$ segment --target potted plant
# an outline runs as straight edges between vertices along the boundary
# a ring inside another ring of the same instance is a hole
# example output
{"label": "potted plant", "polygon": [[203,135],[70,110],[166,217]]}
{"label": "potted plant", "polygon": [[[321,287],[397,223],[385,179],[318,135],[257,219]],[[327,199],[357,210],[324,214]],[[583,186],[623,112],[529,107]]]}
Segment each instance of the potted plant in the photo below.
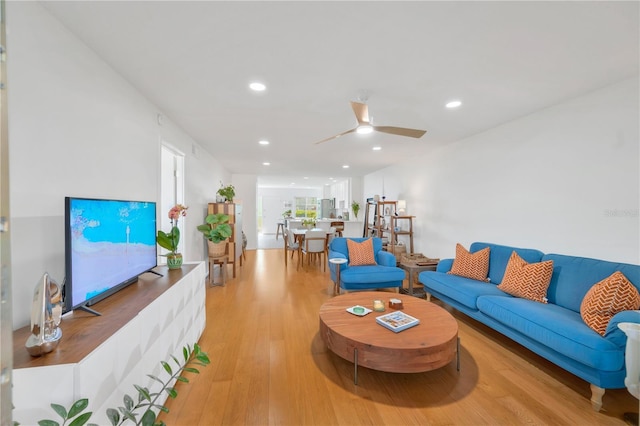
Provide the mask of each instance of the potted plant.
{"label": "potted plant", "polygon": [[208,244],[209,256],[215,257],[220,256],[225,254],[226,245],[225,241],[232,235],[232,227],[228,224],[229,218],[227,214],[219,213],[206,215],[205,222],[197,227],[198,231],[202,232],[207,240]]}
{"label": "potted plant", "polygon": [[291,217],[292,210],[290,209],[287,210],[282,213],[283,218],[287,218]]}
{"label": "potted plant", "polygon": [[355,217],[357,220],[358,213],[360,209],[360,205],[358,202],[354,201],[351,203],[351,207]]}
{"label": "potted plant", "polygon": [[235,190],[234,186],[230,184],[225,186],[222,181],[220,182],[221,186],[217,191],[217,195],[219,195],[222,200],[221,202],[233,202],[233,199],[235,195]]}
{"label": "potted plant", "polygon": [[316,224],[316,222],[314,218],[306,218],[308,219],[303,219],[302,224],[304,226],[308,228],[308,229],[312,229]]}
{"label": "potted plant", "polygon": [[170,218],[172,227],[169,233],[165,233],[164,231],[158,230],[156,239],[158,244],[163,248],[169,251],[169,253],[162,255],[167,257],[167,264],[169,269],[179,269],[182,265],[183,260],[182,255],[183,254],[177,253],[180,236],[180,232],[178,226],[178,221],[181,216],[186,216],[186,211],[188,207],[178,204],[170,209],[168,216]]}

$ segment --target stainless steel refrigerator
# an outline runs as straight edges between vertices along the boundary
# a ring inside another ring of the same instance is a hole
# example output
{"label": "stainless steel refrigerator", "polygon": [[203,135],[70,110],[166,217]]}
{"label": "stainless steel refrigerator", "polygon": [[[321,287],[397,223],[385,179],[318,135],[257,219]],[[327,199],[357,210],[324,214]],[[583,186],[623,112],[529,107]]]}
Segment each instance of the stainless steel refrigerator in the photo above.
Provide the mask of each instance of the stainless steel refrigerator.
{"label": "stainless steel refrigerator", "polygon": [[320,212],[319,219],[326,218],[336,217],[335,204],[335,198],[331,199],[320,199]]}

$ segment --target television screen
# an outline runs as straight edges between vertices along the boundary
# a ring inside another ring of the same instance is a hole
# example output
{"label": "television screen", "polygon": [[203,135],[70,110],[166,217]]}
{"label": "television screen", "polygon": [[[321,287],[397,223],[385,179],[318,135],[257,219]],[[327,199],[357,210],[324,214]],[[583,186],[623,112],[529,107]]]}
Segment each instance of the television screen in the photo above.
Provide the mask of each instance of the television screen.
{"label": "television screen", "polygon": [[65,197],[65,267],[66,271],[65,292],[65,305],[67,311],[92,305],[137,280],[139,275],[157,266],[156,229],[156,202],[109,200]]}

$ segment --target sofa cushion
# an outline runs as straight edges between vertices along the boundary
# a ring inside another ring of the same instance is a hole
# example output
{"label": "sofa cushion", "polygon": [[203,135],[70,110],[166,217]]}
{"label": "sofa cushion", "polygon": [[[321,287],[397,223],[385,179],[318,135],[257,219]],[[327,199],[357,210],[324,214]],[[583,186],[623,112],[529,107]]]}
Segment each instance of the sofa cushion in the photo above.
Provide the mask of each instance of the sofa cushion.
{"label": "sofa cushion", "polygon": [[456,246],[456,255],[451,270],[447,273],[477,280],[486,280],[488,272],[490,250],[488,247],[471,254],[459,242]]}
{"label": "sofa cushion", "polygon": [[634,310],[640,308],[640,295],[638,291],[627,279],[621,272],[615,271],[612,275],[597,283],[588,291],[583,300],[580,307],[580,313],[585,323],[592,329],[604,337],[609,322],[613,317],[617,313],[628,310]]}
{"label": "sofa cushion", "polygon": [[347,239],[347,244],[349,255],[349,262],[350,266],[371,265],[375,265],[376,263],[373,248],[373,242],[371,238],[361,242],[357,242],[349,239]]}
{"label": "sofa cushion", "polygon": [[640,266],[594,259],[556,254],[548,254],[543,256],[543,260],[554,260],[554,270],[547,294],[548,302],[567,308],[579,313],[582,300],[591,287],[596,283],[608,277],[616,271],[621,271],[636,288],[640,290]]}
{"label": "sofa cushion", "polygon": [[512,298],[498,289],[496,285],[455,275],[432,271],[426,271],[419,274],[419,281],[426,287],[427,291],[430,290],[455,300],[461,304],[473,310],[477,310],[477,300],[479,296],[488,295],[493,295],[508,298]]}
{"label": "sofa cushion", "polygon": [[489,247],[490,249],[489,272],[488,273],[489,281],[496,284],[501,283],[506,269],[507,264],[513,251],[516,251],[521,258],[530,263],[540,262],[542,258],[543,254],[541,251],[534,249],[521,248],[501,245],[483,242],[473,242],[470,247],[470,252],[474,253],[484,248]]}
{"label": "sofa cushion", "polygon": [[604,371],[618,371],[624,367],[624,353],[617,345],[595,333],[584,323],[578,313],[552,304],[542,304],[525,299],[490,296],[483,296],[478,298],[477,305],[479,310],[487,316],[503,324],[515,332],[554,350],[585,365]]}
{"label": "sofa cushion", "polygon": [[547,303],[546,293],[548,288],[553,271],[553,262],[549,260],[544,262],[528,263],[519,256],[516,251],[513,251],[506,268],[503,280],[498,286],[499,289],[511,295],[543,303]]}

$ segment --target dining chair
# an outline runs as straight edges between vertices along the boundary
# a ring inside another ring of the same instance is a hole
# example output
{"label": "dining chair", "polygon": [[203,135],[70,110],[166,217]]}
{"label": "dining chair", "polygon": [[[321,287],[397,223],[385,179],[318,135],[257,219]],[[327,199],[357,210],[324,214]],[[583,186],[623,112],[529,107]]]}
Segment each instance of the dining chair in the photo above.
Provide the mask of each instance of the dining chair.
{"label": "dining chair", "polygon": [[303,254],[307,256],[307,264],[310,264],[310,258],[312,257],[319,256],[324,268],[323,268],[326,272],[326,263],[323,259],[323,255],[326,255],[327,231],[320,229],[306,231],[302,250]]}
{"label": "dining chair", "polygon": [[326,244],[327,249],[326,250],[328,256],[328,249],[329,245],[333,239],[337,236],[336,229],[335,227],[330,227],[327,232],[326,238],[327,240],[327,246]]}
{"label": "dining chair", "polygon": [[336,236],[342,237],[343,235],[344,226],[344,222],[340,221],[334,221],[330,223],[330,227],[335,227],[335,233],[338,235]]}
{"label": "dining chair", "polygon": [[[288,252],[291,251],[291,258],[293,258],[293,254],[299,252],[299,244],[295,240],[293,233],[290,229],[284,228],[283,232],[284,234],[284,252],[285,266],[287,266]],[[299,264],[299,259],[298,262]]]}

